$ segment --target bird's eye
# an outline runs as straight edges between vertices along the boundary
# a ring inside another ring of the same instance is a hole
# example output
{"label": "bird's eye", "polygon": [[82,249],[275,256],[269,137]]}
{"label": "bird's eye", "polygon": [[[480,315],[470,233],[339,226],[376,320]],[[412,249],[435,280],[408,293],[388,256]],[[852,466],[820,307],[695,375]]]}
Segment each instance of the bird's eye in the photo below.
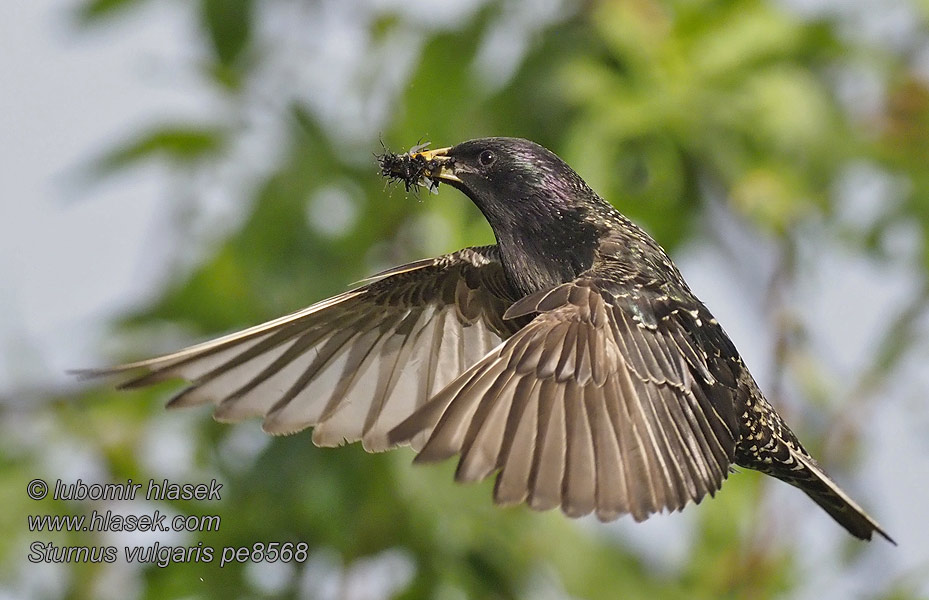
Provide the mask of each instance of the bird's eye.
{"label": "bird's eye", "polygon": [[495,154],[492,151],[486,150],[479,155],[478,159],[480,164],[485,167],[489,166],[495,162],[496,158]]}

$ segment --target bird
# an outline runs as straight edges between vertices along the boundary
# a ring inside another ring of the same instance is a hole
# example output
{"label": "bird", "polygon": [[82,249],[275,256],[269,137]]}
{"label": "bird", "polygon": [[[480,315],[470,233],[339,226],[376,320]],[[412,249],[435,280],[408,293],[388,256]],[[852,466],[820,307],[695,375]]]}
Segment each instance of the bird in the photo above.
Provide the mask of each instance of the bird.
{"label": "bird", "polygon": [[190,383],[167,402],[169,408],[214,404],[214,418],[228,423],[258,416],[268,434],[292,434],[312,427],[312,443],[326,448],[359,441],[365,450],[375,452],[411,445],[419,464],[457,457],[456,482],[475,482],[496,474],[492,500],[498,505],[526,504],[537,511],[559,508],[570,518],[593,514],[604,523],[628,515],[640,522],[656,513],[677,511],[716,493],[736,466],[756,470],[801,489],[854,537],[869,541],[875,532],[893,544],[893,539],[825,473],[765,397],[728,335],[691,289],[660,244],[600,196],[560,157],[537,143],[519,138],[489,137],[432,150],[422,144],[403,154],[386,153],[380,157],[381,173],[410,187],[447,184],[464,193],[480,210],[494,233],[496,244],[468,248],[388,269],[337,295],[280,318],[156,358],[80,373],[86,377],[137,373],[119,386],[133,389],[180,377]]}

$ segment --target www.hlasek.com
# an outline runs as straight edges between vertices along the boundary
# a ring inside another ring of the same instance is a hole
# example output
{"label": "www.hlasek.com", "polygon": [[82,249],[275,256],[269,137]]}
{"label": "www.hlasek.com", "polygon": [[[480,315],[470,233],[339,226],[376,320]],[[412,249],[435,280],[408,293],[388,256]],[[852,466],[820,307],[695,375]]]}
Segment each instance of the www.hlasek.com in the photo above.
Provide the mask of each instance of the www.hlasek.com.
{"label": "www.hlasek.com", "polygon": [[134,531],[147,532],[160,532],[179,531],[186,532],[209,531],[219,531],[222,518],[218,515],[176,515],[172,517],[158,510],[150,514],[141,515],[131,514],[115,514],[110,510],[103,512],[93,510],[87,520],[87,515],[27,515],[28,528],[32,532],[46,531],[51,532],[130,532]]}
{"label": "www.hlasek.com", "polygon": [[[260,542],[247,546],[215,548],[200,542],[194,546],[165,546],[158,542],[147,546],[119,547],[113,546],[61,546],[51,542],[33,541],[29,547],[28,561],[35,563],[114,563],[122,555],[126,562],[152,564],[163,568],[173,563],[211,563],[219,555],[219,567],[232,563],[257,562],[304,562],[308,556],[309,545],[304,542]],[[88,515],[67,515],[35,514],[26,516],[29,532],[211,532],[219,530],[221,523],[220,515],[169,515],[158,510],[144,514],[119,514],[110,510],[102,511],[94,510]],[[33,479],[27,486],[27,495],[36,502],[45,499],[51,490],[53,500],[107,500],[111,501],[144,499],[149,501],[170,500],[220,500],[221,484],[214,479],[207,483],[175,483],[168,480],[135,483],[131,479],[123,483],[86,483],[79,479],[72,484],[57,480],[52,488],[43,479]]]}

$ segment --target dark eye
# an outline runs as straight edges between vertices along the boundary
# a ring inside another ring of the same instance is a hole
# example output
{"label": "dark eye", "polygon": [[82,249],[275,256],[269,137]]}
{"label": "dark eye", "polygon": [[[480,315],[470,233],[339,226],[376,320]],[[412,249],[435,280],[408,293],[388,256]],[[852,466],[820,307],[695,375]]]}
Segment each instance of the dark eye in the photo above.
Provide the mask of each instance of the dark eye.
{"label": "dark eye", "polygon": [[480,153],[478,158],[479,162],[482,166],[487,167],[491,165],[496,159],[495,155],[492,151],[486,150]]}

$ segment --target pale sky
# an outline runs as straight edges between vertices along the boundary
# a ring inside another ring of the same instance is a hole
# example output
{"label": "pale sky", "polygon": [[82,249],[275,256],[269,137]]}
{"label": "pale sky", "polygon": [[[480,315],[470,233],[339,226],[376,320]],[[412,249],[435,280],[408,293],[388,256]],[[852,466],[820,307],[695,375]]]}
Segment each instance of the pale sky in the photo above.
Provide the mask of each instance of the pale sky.
{"label": "pale sky", "polygon": [[192,78],[176,80],[170,71],[196,51],[188,19],[179,4],[151,3],[106,27],[78,32],[69,21],[70,9],[78,3],[67,0],[33,0],[29,2],[5,2],[0,10],[0,35],[4,49],[0,56],[0,140],[0,178],[4,183],[0,212],[0,373],[0,394],[23,388],[55,388],[69,381],[63,370],[98,360],[96,352],[105,319],[147,296],[159,275],[156,257],[163,256],[164,217],[157,211],[168,190],[159,168],[137,171],[99,185],[81,185],[81,169],[115,142],[141,126],[209,109],[209,99]]}

